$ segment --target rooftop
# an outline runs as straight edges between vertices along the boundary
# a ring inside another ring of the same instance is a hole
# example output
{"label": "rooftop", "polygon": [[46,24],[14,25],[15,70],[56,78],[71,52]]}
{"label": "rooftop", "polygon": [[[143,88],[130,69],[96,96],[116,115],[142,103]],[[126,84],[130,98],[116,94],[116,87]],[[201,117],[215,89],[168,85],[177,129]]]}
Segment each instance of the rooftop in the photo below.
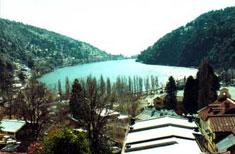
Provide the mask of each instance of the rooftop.
{"label": "rooftop", "polygon": [[217,101],[211,104],[210,104],[207,106],[198,111],[198,115],[201,119],[206,120],[210,117],[220,116],[231,115],[235,115],[235,102],[232,100],[228,98],[227,99],[221,102]]}
{"label": "rooftop", "polygon": [[163,127],[151,129],[140,131],[133,132],[129,133],[126,139],[126,143],[133,143],[147,141],[160,139],[165,138],[174,137],[190,139],[194,140],[193,132],[195,132],[191,129],[183,128],[181,128],[173,126],[165,126],[167,127]]}
{"label": "rooftop", "polygon": [[200,149],[197,144],[194,137],[193,133],[195,133],[193,129],[197,127],[195,123],[190,123],[187,119],[176,117],[165,116],[164,117],[148,120],[137,121],[134,125],[131,126],[131,130],[127,135],[124,146],[123,153],[132,154],[153,154],[179,153],[183,154],[184,153],[200,153]]}
{"label": "rooftop", "polygon": [[145,120],[158,118],[164,116],[176,116],[178,115],[174,112],[176,111],[171,110],[161,109],[162,110],[157,110],[154,107],[150,108],[145,108],[144,111],[143,111],[138,115],[135,117],[140,120]]}
{"label": "rooftop", "polygon": [[209,122],[211,126],[212,131],[215,132],[233,132],[235,128],[235,114],[234,116],[230,116],[216,117],[211,117],[209,118]]}
{"label": "rooftop", "polygon": [[198,146],[195,141],[191,140],[186,140],[173,137],[171,138],[165,139],[156,141],[143,143],[134,145],[131,145],[130,150],[128,150],[124,153],[127,154],[170,154],[174,153],[179,154],[189,154],[187,153],[193,154],[197,154],[201,153],[201,152]]}
{"label": "rooftop", "polygon": [[224,139],[218,143],[216,145],[218,149],[219,152],[226,152],[228,148],[233,147],[231,146],[235,145],[235,138],[234,134],[232,134],[228,136]]}
{"label": "rooftop", "polygon": [[25,121],[13,119],[2,119],[0,125],[1,128],[2,126],[1,131],[6,132],[15,133],[19,130],[26,124]]}
{"label": "rooftop", "polygon": [[133,130],[146,129],[153,127],[158,127],[162,125],[175,125],[188,128],[196,128],[197,126],[196,124],[191,122],[191,123],[186,119],[177,117],[165,116],[161,116],[163,117],[148,120],[136,121],[136,122],[133,126],[132,124]]}
{"label": "rooftop", "polygon": [[101,110],[99,109],[96,110],[96,113],[102,117],[109,116],[118,116],[121,114],[119,112],[109,109],[104,108],[104,109]]}

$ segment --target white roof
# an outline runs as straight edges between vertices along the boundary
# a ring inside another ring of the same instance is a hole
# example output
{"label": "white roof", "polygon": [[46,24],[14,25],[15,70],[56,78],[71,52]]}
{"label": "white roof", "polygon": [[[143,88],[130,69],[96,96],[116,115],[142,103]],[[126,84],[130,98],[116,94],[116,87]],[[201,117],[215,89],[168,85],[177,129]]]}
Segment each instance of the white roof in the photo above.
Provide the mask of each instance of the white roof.
{"label": "white roof", "polygon": [[188,122],[188,120],[186,119],[173,117],[165,116],[166,117],[162,117],[154,119],[142,121],[136,121],[136,123],[132,126],[134,130],[142,129],[150,127],[159,126],[169,124],[177,125],[185,127],[194,128],[198,127],[197,126],[196,124],[192,122]]}
{"label": "white roof", "polygon": [[118,119],[121,119],[119,120],[124,119],[130,118],[127,116],[129,115],[124,115],[120,114],[118,117]]}
{"label": "white roof", "polygon": [[[198,154],[201,152],[195,140],[193,133],[195,133],[193,129],[197,127],[195,123],[188,122],[188,120],[183,118],[171,117],[167,116],[165,117],[148,120],[141,121],[137,121],[133,126],[133,130],[127,134],[124,145],[123,153],[132,154],[155,154],[178,153],[182,154],[187,153]],[[131,146],[128,150],[125,150],[127,144]]]}
{"label": "white roof", "polygon": [[191,129],[182,128],[171,126],[165,126],[167,127],[163,127],[151,129],[140,131],[133,132],[129,133],[126,139],[126,143],[130,143],[142,141],[148,140],[161,138],[164,137],[174,136],[178,136],[191,139],[195,139],[194,135],[191,133],[195,132]]}
{"label": "white roof", "polygon": [[[197,154],[201,153],[200,149],[197,144],[196,141],[176,138],[173,137],[173,138],[164,139],[156,141],[142,143],[140,144],[135,144],[131,145],[130,149],[142,146],[147,146],[151,145],[172,142],[176,142],[175,144],[164,146],[158,146],[144,149],[140,150],[125,152],[123,153],[126,154],[174,154],[172,153],[179,154]],[[143,145],[144,144],[146,145]]]}
{"label": "white roof", "polygon": [[1,131],[6,132],[15,133],[19,130],[26,124],[25,121],[13,119],[2,119],[0,125],[1,128],[2,126]]}
{"label": "white roof", "polygon": [[18,88],[22,86],[22,84],[20,83],[17,83],[13,84],[13,86],[14,87]]}
{"label": "white roof", "polygon": [[182,97],[184,96],[184,90],[178,90],[177,92],[177,96]]}
{"label": "white roof", "polygon": [[109,109],[103,108],[105,109],[102,109],[101,114],[99,109],[96,110],[97,115],[98,114],[100,114],[100,116],[105,117],[105,116],[109,116],[120,115],[120,113],[116,111]]}

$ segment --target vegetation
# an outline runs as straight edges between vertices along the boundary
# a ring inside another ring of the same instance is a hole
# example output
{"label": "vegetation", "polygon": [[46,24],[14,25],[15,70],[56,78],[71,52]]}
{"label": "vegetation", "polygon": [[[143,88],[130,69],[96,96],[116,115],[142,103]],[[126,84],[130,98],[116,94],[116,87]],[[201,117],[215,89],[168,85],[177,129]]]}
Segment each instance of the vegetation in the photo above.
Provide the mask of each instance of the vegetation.
{"label": "vegetation", "polygon": [[2,57],[0,53],[0,95],[3,99],[3,102],[8,102],[9,107],[6,114],[11,118],[11,117],[13,113],[12,109],[13,111],[12,104],[14,91],[13,90],[13,85],[14,71],[14,67],[11,63],[7,57]]}
{"label": "vegetation", "polygon": [[235,68],[235,7],[231,7],[223,10],[211,11],[200,16],[193,21],[167,34],[157,41],[154,45],[150,47],[145,50],[139,55],[137,60],[149,64],[171,65],[176,66],[193,66],[197,67],[205,57],[215,68],[219,68],[227,70],[229,68]]}
{"label": "vegetation", "polygon": [[197,74],[198,86],[198,109],[204,107],[213,102],[217,99],[217,90],[219,90],[220,86],[219,80],[217,76],[215,74],[212,67],[208,62],[207,60],[204,60],[199,68],[199,70]]}
{"label": "vegetation", "polygon": [[15,109],[15,115],[20,118],[24,120],[29,126],[30,130],[30,136],[32,136],[35,140],[41,134],[50,123],[50,119],[49,110],[50,106],[53,101],[53,99],[52,95],[48,89],[42,84],[38,82],[35,80],[31,79],[25,89],[20,91],[17,96],[15,100],[13,108]]}
{"label": "vegetation", "polygon": [[70,102],[70,106],[71,112],[72,112],[74,117],[79,120],[79,125],[81,125],[88,133],[90,144],[90,146],[92,153],[97,154],[101,154],[110,153],[110,151],[107,140],[105,135],[104,135],[106,131],[106,126],[109,119],[112,118],[113,111],[110,109],[112,109],[112,105],[109,100],[110,96],[106,95],[105,87],[104,82],[101,77],[100,83],[98,83],[96,79],[91,77],[88,77],[86,81],[81,83],[76,79],[72,87],[72,90]]}
{"label": "vegetation", "polygon": [[65,66],[76,64],[83,63],[98,61],[112,59],[117,59],[124,57],[120,55],[114,56],[110,55],[103,51],[86,43],[79,41],[73,39],[53,32],[48,31],[44,29],[38,28],[20,23],[3,19],[0,19],[0,57],[8,57],[11,62],[18,62],[24,64],[30,68],[34,68],[39,74],[51,71],[55,68]]}
{"label": "vegetation", "polygon": [[192,114],[197,112],[197,110],[201,109],[209,104],[214,102],[217,98],[217,92],[220,88],[219,78],[217,76],[214,72],[212,67],[207,60],[204,60],[200,66],[197,75],[196,79],[195,79],[191,76],[188,77],[187,80],[184,90],[183,104],[184,106],[184,112]]}
{"label": "vegetation", "polygon": [[[109,143],[107,142],[110,135],[112,136],[114,134],[109,134],[106,132],[113,132],[109,129],[117,130],[113,126],[112,122],[116,121],[117,116],[115,111],[113,110],[130,115],[131,117],[135,117],[137,115],[139,108],[139,104],[138,100],[143,93],[144,86],[143,81],[149,82],[148,84],[149,88],[144,88],[152,91],[151,87],[157,87],[153,76],[151,80],[155,83],[150,83],[150,79],[143,79],[139,77],[129,78],[122,77],[118,77],[116,81],[112,85],[109,79],[105,80],[102,76],[98,80],[90,76],[86,80],[82,79],[75,79],[72,88],[70,102],[70,110],[74,118],[78,119],[78,125],[84,128],[88,133],[92,153],[110,153]],[[149,86],[153,84],[155,86]],[[145,93],[149,93],[146,90]]]}
{"label": "vegetation", "polygon": [[44,145],[43,152],[41,153],[50,154],[59,154],[57,153],[66,154],[90,154],[89,143],[87,135],[88,134],[84,132],[74,131],[72,129],[66,128],[62,128],[64,129],[58,129],[48,133],[48,135],[44,137],[43,144]]}
{"label": "vegetation", "polygon": [[184,90],[183,102],[184,106],[184,111],[185,113],[189,113],[192,114],[197,112],[198,108],[198,80],[193,78],[194,77],[190,76],[187,79],[186,84]]}
{"label": "vegetation", "polygon": [[176,110],[177,98],[176,99],[177,91],[176,83],[173,77],[171,76],[170,76],[165,88],[166,92],[166,95],[164,99],[165,107],[170,110],[170,109],[175,110]]}

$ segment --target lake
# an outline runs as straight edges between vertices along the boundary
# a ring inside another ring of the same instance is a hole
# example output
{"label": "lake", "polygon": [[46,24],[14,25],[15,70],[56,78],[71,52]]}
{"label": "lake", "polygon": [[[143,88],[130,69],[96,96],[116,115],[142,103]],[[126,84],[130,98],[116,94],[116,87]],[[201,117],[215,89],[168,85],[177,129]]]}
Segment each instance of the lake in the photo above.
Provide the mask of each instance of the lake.
{"label": "lake", "polygon": [[102,74],[104,78],[110,77],[111,82],[114,82],[118,76],[128,76],[132,77],[137,76],[144,78],[149,77],[152,75],[157,76],[160,84],[165,84],[169,77],[169,76],[173,76],[176,79],[180,79],[191,75],[195,76],[197,71],[198,70],[193,68],[177,67],[172,66],[152,65],[148,65],[137,62],[135,62],[135,59],[127,59],[123,60],[108,61],[85,64],[81,64],[74,66],[66,67],[58,69],[52,72],[45,74],[38,80],[46,84],[50,89],[54,89],[56,86],[58,82],[58,80],[61,80],[62,85],[62,89],[64,87],[65,79],[67,76],[69,79],[71,83],[75,78],[84,78],[90,75],[97,77],[100,77]]}

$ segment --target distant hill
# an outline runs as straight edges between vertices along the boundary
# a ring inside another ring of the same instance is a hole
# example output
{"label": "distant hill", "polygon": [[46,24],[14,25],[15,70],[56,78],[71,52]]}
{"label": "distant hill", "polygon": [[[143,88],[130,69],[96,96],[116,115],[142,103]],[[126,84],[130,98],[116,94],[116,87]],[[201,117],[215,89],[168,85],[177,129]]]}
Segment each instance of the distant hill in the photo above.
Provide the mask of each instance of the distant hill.
{"label": "distant hill", "polygon": [[76,40],[47,30],[16,22],[0,18],[0,56],[8,59],[12,61],[24,64],[32,68],[32,67],[42,73],[48,72],[54,69],[54,68],[82,63],[84,63],[120,58],[120,55],[116,56],[110,55],[87,43]]}
{"label": "distant hill", "polygon": [[235,68],[235,7],[230,7],[222,10],[211,11],[200,16],[193,21],[167,34],[161,38],[153,45],[149,47],[145,50],[138,56],[137,60],[148,64],[173,65],[174,66],[198,66],[203,58],[207,58],[212,65],[217,68]]}

